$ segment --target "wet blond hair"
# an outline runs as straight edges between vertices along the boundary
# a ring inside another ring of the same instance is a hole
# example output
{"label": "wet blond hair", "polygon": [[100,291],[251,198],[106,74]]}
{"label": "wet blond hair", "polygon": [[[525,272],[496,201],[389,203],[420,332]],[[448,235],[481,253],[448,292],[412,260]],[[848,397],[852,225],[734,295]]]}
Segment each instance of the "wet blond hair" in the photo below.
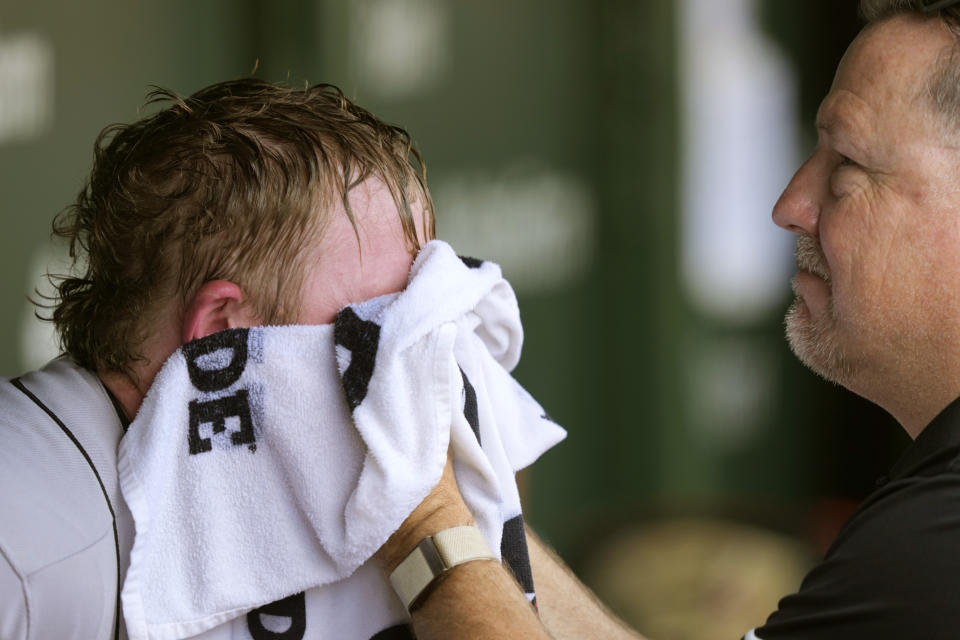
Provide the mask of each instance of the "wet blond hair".
{"label": "wet blond hair", "polygon": [[328,84],[294,89],[249,78],[212,85],[186,98],[160,88],[148,94],[147,105],[165,105],[160,111],[135,123],[109,126],[97,137],[93,170],[74,204],[56,217],[54,233],[68,240],[76,274],[55,277],[57,295],[50,306],[63,350],[81,365],[97,371],[129,372],[134,361],[143,359],[141,348],[173,303],[181,312],[203,282],[222,278],[236,283],[244,290],[251,308],[266,324],[282,324],[296,321],[308,256],[330,213],[341,204],[357,229],[347,194],[354,186],[373,176],[388,186],[399,214],[408,251],[418,251],[417,222],[433,237],[433,210],[422,161],[405,130],[383,123]]}

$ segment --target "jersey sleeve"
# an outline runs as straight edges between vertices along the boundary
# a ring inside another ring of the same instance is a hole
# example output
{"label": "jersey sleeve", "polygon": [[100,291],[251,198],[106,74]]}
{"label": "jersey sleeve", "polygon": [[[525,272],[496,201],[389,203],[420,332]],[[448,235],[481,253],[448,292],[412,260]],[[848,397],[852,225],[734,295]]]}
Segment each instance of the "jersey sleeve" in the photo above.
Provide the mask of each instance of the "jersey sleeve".
{"label": "jersey sleeve", "polygon": [[72,433],[9,382],[0,382],[0,442],[0,566],[0,637],[4,639],[108,640],[115,637],[118,585],[118,550],[112,513],[93,465]]}

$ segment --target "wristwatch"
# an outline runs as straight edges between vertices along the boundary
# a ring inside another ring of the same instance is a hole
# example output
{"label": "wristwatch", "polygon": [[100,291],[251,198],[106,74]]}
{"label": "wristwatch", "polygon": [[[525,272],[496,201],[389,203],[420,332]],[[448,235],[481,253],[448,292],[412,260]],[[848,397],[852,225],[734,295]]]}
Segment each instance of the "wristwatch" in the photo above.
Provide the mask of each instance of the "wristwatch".
{"label": "wristwatch", "polygon": [[390,575],[390,582],[406,608],[411,612],[419,606],[433,584],[451,568],[460,564],[476,560],[497,560],[489,548],[481,532],[475,526],[469,525],[446,529],[425,538],[414,549],[396,568]]}

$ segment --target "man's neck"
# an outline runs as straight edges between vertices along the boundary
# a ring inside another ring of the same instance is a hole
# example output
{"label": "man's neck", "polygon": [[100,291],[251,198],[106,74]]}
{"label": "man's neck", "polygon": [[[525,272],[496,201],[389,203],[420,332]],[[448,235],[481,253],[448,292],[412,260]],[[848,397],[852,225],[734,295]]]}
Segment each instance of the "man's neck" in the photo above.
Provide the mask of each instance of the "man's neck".
{"label": "man's neck", "polygon": [[912,402],[904,401],[896,404],[890,403],[889,406],[880,405],[888,411],[899,423],[912,439],[916,439],[925,428],[951,403],[959,396],[956,392],[950,392],[935,395],[931,394],[922,395],[917,393]]}
{"label": "man's neck", "polygon": [[117,401],[128,419],[132,421],[136,415],[145,395],[147,386],[141,389],[131,374],[116,372],[98,372],[97,374],[100,380]]}
{"label": "man's neck", "polygon": [[126,371],[98,370],[97,374],[101,381],[119,403],[130,422],[134,419],[147,392],[163,364],[182,343],[181,335],[182,323],[174,316],[170,316],[164,321],[158,322],[152,336],[138,346],[139,357],[133,358]]}

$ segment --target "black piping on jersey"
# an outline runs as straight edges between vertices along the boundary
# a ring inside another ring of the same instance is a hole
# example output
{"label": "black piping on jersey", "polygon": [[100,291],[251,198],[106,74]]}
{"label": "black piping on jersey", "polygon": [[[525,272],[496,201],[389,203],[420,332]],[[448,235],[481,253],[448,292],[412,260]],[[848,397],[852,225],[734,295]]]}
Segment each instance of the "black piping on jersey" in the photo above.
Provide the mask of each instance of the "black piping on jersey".
{"label": "black piping on jersey", "polygon": [[101,382],[101,385],[111,401],[119,419],[124,434],[126,433],[129,427],[130,421],[127,417],[125,411],[119,401],[106,385]]}
{"label": "black piping on jersey", "polygon": [[115,544],[116,560],[116,578],[117,584],[116,603],[114,620],[115,640],[119,640],[119,625],[121,585],[120,580],[120,563],[119,540],[115,513],[100,475],[92,460],[79,441],[59,417],[36,396],[24,386],[20,378],[14,378],[10,382],[47,414],[60,428],[63,432],[73,443],[80,452],[93,472],[98,482],[112,519],[112,525]]}

